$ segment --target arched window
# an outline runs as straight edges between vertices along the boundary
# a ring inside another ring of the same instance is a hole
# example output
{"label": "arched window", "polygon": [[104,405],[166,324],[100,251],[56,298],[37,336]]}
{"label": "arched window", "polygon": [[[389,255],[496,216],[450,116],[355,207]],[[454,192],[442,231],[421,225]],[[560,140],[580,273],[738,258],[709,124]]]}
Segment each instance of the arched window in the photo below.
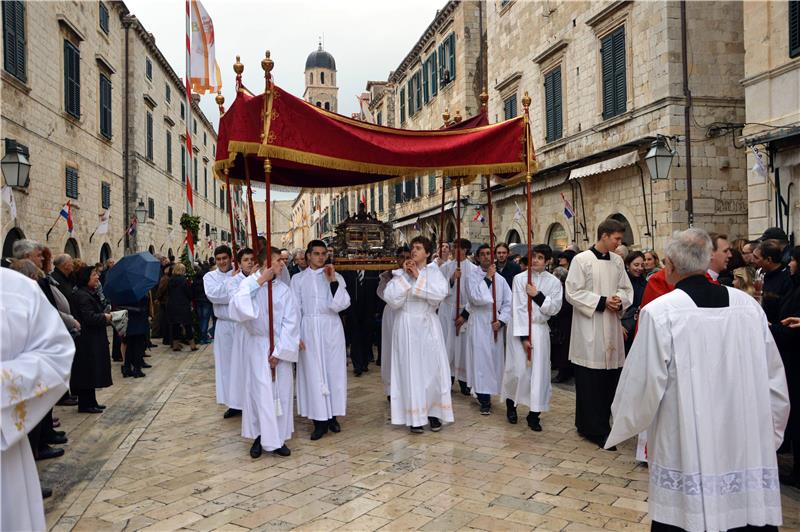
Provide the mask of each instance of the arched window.
{"label": "arched window", "polygon": [[322,105],[320,101],[317,101],[316,104],[317,107],[321,107]]}
{"label": "arched window", "polygon": [[324,108],[326,111],[330,111],[330,103],[325,101]]}
{"label": "arched window", "polygon": [[519,234],[516,230],[513,229],[508,232],[506,239],[506,241],[509,245],[514,244],[521,243],[521,238]]}
{"label": "arched window", "polygon": [[326,73],[322,72],[320,74],[320,82],[323,86],[325,83],[325,74]]}
{"label": "arched window", "polygon": [[312,85],[313,83],[313,72],[311,73],[309,73],[309,84]]}
{"label": "arched window", "polygon": [[15,227],[10,229],[5,238],[3,243],[2,258],[4,259],[13,257],[13,246],[16,241],[20,240],[25,238],[24,233],[18,228]]}
{"label": "arched window", "polygon": [[569,238],[568,234],[564,228],[560,223],[553,223],[548,230],[547,235],[547,244],[555,251],[565,250],[569,243]]}
{"label": "arched window", "polygon": [[69,238],[66,243],[64,250],[64,253],[68,254],[74,258],[80,258],[80,254],[78,245],[77,241],[73,238]]}
{"label": "arched window", "polygon": [[627,246],[630,246],[634,244],[634,238],[632,229],[630,224],[625,216],[620,213],[615,213],[608,218],[614,219],[622,223],[625,227],[625,232],[623,236],[622,243]]}
{"label": "arched window", "polygon": [[153,254],[154,256],[155,252],[155,249],[153,245],[151,244],[148,248],[149,253]]}
{"label": "arched window", "polygon": [[101,263],[105,263],[106,261],[112,257],[112,253],[110,245],[108,243],[104,243],[101,248],[100,253],[100,261]]}

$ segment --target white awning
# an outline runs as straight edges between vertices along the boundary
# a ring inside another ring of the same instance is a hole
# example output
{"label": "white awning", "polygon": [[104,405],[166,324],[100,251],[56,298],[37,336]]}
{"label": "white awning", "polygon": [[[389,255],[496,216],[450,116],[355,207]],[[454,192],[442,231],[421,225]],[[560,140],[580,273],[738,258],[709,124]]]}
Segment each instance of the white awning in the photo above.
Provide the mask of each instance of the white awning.
{"label": "white awning", "polygon": [[393,229],[397,229],[411,225],[416,224],[418,221],[418,216],[412,216],[410,218],[396,222],[393,223]]}
{"label": "white awning", "polygon": [[589,176],[603,173],[626,167],[635,165],[639,159],[638,151],[634,151],[609,159],[603,160],[593,164],[571,170],[569,176],[569,180],[578,179]]}

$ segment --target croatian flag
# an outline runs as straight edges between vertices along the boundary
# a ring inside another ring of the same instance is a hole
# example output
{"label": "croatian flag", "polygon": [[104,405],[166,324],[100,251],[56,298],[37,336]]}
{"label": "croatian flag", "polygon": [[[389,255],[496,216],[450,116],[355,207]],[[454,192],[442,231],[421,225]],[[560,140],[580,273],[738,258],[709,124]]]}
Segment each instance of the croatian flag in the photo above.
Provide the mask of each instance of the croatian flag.
{"label": "croatian flag", "polygon": [[473,221],[480,221],[481,223],[485,223],[485,218],[481,212],[480,209],[476,209],[476,213],[472,220]]}
{"label": "croatian flag", "polygon": [[66,220],[68,231],[71,235],[73,232],[73,222],[71,214],[71,201],[68,201],[62,208],[60,212],[60,216]]}
{"label": "croatian flag", "polygon": [[569,219],[573,218],[575,214],[573,208],[571,204],[566,198],[563,193],[561,193],[561,197],[564,202],[564,214],[567,219]]}
{"label": "croatian flag", "polygon": [[135,216],[134,216],[127,230],[127,234],[130,236],[135,236],[137,231],[138,221],[137,217]]}

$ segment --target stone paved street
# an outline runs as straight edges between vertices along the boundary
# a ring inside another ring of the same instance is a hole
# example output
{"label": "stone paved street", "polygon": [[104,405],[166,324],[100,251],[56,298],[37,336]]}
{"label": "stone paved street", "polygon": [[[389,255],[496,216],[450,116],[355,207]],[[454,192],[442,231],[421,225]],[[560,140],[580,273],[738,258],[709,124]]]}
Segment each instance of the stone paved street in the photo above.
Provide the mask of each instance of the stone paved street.
{"label": "stone paved street", "polygon": [[[358,379],[350,376],[348,416],[342,419],[342,432],[313,442],[308,439],[312,424],[297,418],[290,459],[266,455],[255,461],[247,455],[251,442],[240,437],[240,418],[222,420],[223,408],[215,404],[212,347],[208,346],[195,353],[174,354],[161,347],[152,351],[152,365],[145,379],[121,379],[118,362],[114,364],[115,385],[97,395],[109,409],[102,415],[78,414],[75,408],[55,407],[70,440],[65,458],[39,463],[43,484],[54,488],[55,495],[46,502],[47,521],[52,530],[235,530],[252,529],[275,530],[405,530],[409,529],[550,530],[647,530],[647,470],[633,462],[633,441],[619,447],[619,452],[605,452],[578,438],[573,426],[574,391],[558,386],[553,393],[553,410],[542,418],[544,433],[532,433],[524,423],[525,412],[520,411],[521,423],[513,427],[505,421],[504,406],[488,417],[480,417],[475,400],[454,394],[456,423],[438,433],[410,434],[406,428],[391,427],[377,367]],[[800,490],[784,489],[783,501],[785,529],[800,529]]]}

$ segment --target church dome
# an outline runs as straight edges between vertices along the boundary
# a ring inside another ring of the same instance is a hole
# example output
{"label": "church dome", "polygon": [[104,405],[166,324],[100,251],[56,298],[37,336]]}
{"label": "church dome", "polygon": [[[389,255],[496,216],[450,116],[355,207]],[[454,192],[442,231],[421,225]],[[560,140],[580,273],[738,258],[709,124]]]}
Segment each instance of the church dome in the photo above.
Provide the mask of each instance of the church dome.
{"label": "church dome", "polygon": [[317,68],[322,68],[335,71],[336,69],[335,60],[331,54],[323,50],[321,43],[317,50],[311,53],[306,60],[305,69],[307,70]]}

